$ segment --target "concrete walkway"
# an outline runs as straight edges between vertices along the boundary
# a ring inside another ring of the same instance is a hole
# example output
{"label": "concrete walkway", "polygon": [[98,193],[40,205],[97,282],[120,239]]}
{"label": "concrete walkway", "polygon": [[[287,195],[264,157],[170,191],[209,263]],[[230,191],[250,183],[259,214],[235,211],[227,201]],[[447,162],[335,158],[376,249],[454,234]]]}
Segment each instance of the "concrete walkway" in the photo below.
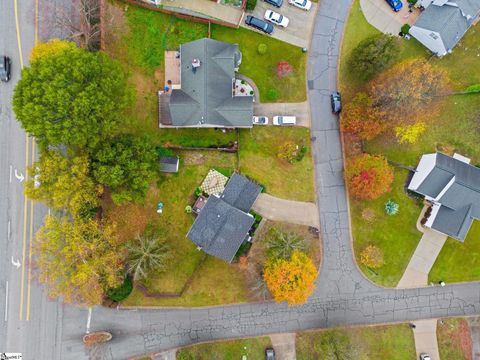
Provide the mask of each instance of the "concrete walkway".
{"label": "concrete walkway", "polygon": [[269,119],[269,125],[272,125],[273,117],[279,115],[291,115],[297,117],[297,125],[304,127],[310,127],[310,119],[309,102],[304,102],[300,103],[254,103],[254,116],[267,116]]}
{"label": "concrete walkway", "polygon": [[398,35],[403,24],[407,23],[413,25],[419,13],[419,9],[414,9],[414,13],[409,13],[408,4],[405,0],[403,8],[398,12],[394,12],[385,0],[360,0],[360,5],[363,13],[367,21],[373,26],[382,32],[394,35]]}
{"label": "concrete walkway", "polygon": [[268,194],[261,193],[253,205],[252,209],[260,214],[265,218],[270,220],[287,222],[304,225],[319,227],[319,216],[317,206],[313,203],[287,200],[274,197]]}
{"label": "concrete walkway", "polygon": [[282,334],[269,335],[275,352],[275,360],[296,360],[296,350],[295,343],[296,333],[286,333]]}
{"label": "concrete walkway", "polygon": [[436,331],[437,329],[437,319],[431,319],[427,320],[414,321],[415,329],[413,329],[417,358],[418,360],[421,353],[425,353],[429,354],[432,360],[440,360]]}

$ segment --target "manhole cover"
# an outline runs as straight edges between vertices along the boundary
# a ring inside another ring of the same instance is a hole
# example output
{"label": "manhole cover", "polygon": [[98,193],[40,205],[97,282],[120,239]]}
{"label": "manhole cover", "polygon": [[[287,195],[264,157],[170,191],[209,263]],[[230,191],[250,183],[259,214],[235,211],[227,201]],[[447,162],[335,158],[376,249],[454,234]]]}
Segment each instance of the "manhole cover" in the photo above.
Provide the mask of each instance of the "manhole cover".
{"label": "manhole cover", "polygon": [[313,90],[314,88],[314,81],[312,80],[308,80],[308,88],[309,90]]}

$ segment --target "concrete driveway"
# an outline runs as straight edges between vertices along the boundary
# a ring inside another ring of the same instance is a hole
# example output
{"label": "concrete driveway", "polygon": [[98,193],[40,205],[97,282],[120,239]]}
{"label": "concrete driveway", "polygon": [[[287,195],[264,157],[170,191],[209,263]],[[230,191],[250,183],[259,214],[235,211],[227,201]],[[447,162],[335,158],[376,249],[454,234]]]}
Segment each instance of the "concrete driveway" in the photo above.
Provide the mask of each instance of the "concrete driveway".
{"label": "concrete driveway", "polygon": [[[289,115],[297,117],[297,126],[310,127],[310,121],[309,102],[303,102],[301,103],[254,103],[254,116],[267,116],[269,119],[269,125],[272,125],[273,117],[279,115]],[[257,126],[264,126],[262,125],[254,125]]]}
{"label": "concrete driveway", "polygon": [[402,1],[403,5],[402,9],[398,12],[394,12],[385,0],[360,0],[360,5],[367,21],[373,26],[382,32],[394,35],[398,35],[403,24],[407,23],[413,25],[419,14],[419,10],[414,8],[412,13],[409,13],[408,4],[406,0]]}
{"label": "concrete driveway", "polygon": [[[260,19],[264,19],[264,14],[267,9],[272,10],[282,15],[286,16],[289,20],[289,25],[285,28],[274,25],[275,29],[271,36],[282,41],[301,47],[308,47],[310,38],[314,23],[315,16],[318,4],[313,2],[310,11],[305,11],[288,4],[288,0],[284,0],[284,3],[281,8],[277,8],[268,4],[262,0],[258,0],[255,8],[252,12],[248,12],[247,15],[252,15]],[[241,27],[242,26],[252,30],[252,28],[246,25],[243,20]]]}

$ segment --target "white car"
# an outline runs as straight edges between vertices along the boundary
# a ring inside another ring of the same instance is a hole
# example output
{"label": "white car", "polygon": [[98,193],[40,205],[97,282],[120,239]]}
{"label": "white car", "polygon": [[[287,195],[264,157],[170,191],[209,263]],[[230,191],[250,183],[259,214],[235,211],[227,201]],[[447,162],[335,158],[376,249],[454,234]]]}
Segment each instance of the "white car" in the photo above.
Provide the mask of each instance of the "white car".
{"label": "white car", "polygon": [[428,354],[424,353],[423,353],[421,354],[420,355],[420,360],[431,360],[431,358]]}
{"label": "white car", "polygon": [[253,124],[258,125],[266,125],[270,122],[269,121],[268,117],[264,116],[253,116]]}
{"label": "white car", "polygon": [[312,4],[310,0],[288,0],[289,4],[290,4],[299,8],[307,11],[311,9]]}
{"label": "white car", "polygon": [[296,117],[294,116],[274,116],[273,119],[273,125],[290,126],[296,125]]}
{"label": "white car", "polygon": [[282,15],[271,10],[266,10],[264,17],[264,19],[276,25],[278,25],[282,27],[287,27],[289,23],[289,19],[286,17]]}

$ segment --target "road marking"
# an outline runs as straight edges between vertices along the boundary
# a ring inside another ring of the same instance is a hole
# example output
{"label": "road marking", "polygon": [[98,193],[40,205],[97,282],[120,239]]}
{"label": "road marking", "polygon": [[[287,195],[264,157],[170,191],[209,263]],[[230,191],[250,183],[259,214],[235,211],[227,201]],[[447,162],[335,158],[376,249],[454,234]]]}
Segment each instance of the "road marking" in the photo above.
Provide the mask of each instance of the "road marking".
{"label": "road marking", "polygon": [[11,233],[11,222],[12,221],[8,220],[7,227],[7,241],[10,241]]}
{"label": "road marking", "polygon": [[9,177],[9,181],[11,184],[12,180],[12,172],[13,168],[11,164],[10,166]]}
{"label": "road marking", "polygon": [[8,281],[6,281],[6,291],[5,304],[5,308],[4,321],[7,322],[8,318]]}
{"label": "road marking", "polygon": [[89,307],[88,317],[87,320],[86,333],[88,334],[90,332],[90,328],[92,313],[92,307]]}
{"label": "road marking", "polygon": [[[29,321],[30,317],[30,304],[31,284],[31,278],[32,258],[32,254],[33,232],[33,213],[34,205],[33,201],[30,201],[30,227],[29,246],[28,269],[27,293],[27,307],[26,320]],[[33,162],[35,158],[35,142],[32,137],[31,156],[31,161]]]}
{"label": "road marking", "polygon": [[20,63],[22,70],[24,66],[23,59],[23,54],[21,45],[20,32],[20,28],[19,26],[18,15],[17,0],[14,0],[14,9],[15,19],[16,29],[17,39],[19,54]]}
{"label": "road marking", "polygon": [[12,255],[11,259],[12,265],[16,267],[17,267],[17,269],[21,266],[20,261],[18,259],[16,260],[15,261]]}
{"label": "road marking", "polygon": [[20,183],[24,181],[25,177],[24,176],[22,172],[21,174],[21,171],[19,175],[16,168],[14,172],[16,178],[20,181]]}

